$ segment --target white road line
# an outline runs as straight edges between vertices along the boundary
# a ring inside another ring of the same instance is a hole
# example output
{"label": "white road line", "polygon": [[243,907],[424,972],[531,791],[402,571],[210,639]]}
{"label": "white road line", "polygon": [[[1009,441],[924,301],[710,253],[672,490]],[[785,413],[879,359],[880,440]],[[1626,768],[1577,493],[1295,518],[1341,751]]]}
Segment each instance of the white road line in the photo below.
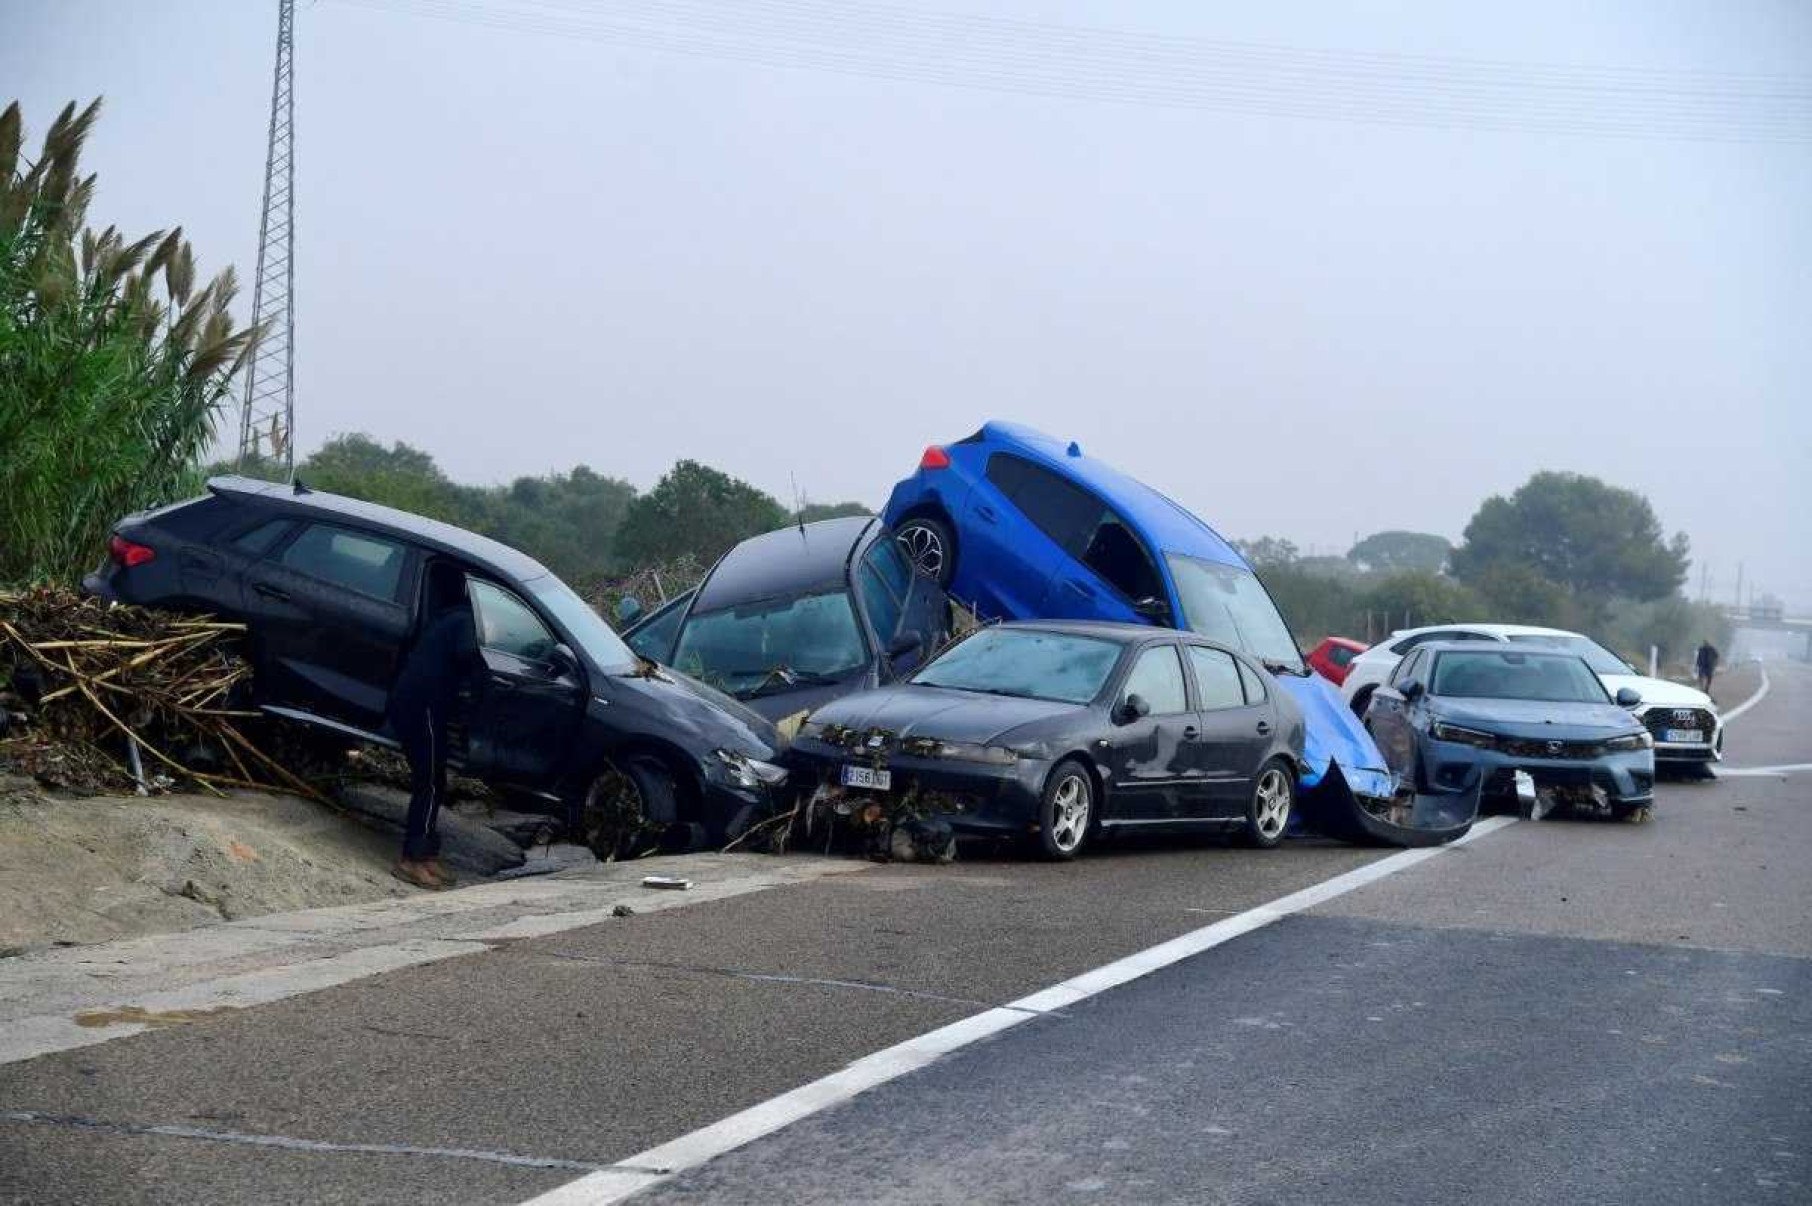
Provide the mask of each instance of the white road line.
{"label": "white road line", "polygon": [[1719,766],[1713,772],[1718,779],[1734,777],[1771,777],[1784,778],[1794,772],[1812,771],[1812,763],[1802,763],[1771,766],[1735,768]]}
{"label": "white road line", "polygon": [[1765,668],[1758,666],[1758,670],[1761,676],[1761,685],[1752,696],[1734,708],[1722,713],[1721,718],[1723,723],[1727,725],[1751,709],[1767,695],[1771,687],[1771,683]]}
{"label": "white road line", "polygon": [[1406,869],[1515,822],[1512,816],[1481,819],[1467,836],[1448,846],[1406,850],[1136,953],[1002,1006],[987,1010],[854,1061],[845,1068],[529,1200],[522,1206],[608,1206],[715,1158],[929,1064],[947,1054],[1011,1028],[1042,1014],[1049,1014],[1213,948],[1245,934]]}

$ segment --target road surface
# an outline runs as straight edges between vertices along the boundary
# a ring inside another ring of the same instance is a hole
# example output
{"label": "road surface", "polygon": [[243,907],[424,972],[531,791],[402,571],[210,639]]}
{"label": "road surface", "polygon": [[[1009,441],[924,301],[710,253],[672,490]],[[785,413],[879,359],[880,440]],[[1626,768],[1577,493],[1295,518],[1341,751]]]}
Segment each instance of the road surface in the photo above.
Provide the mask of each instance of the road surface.
{"label": "road surface", "polygon": [[[1116,848],[1069,865],[975,858],[947,868],[852,867],[703,903],[520,936],[466,940],[446,957],[102,1042],[0,1063],[0,1202],[1802,1201],[1812,1196],[1812,772],[1663,785],[1652,825],[1515,822],[1462,846],[1413,859],[1321,842],[1292,842],[1274,853],[1212,846]],[[873,1086],[847,1100],[817,1089],[801,1120],[671,1176],[663,1152],[713,1153],[779,1097],[921,1036],[1008,1016],[994,1034],[896,1076],[891,1054],[855,1065]],[[1727,751],[1739,768],[1812,764],[1812,669],[1772,669],[1773,691],[1731,728]],[[1037,993],[1181,938],[1201,951],[1089,996]],[[1355,871],[1377,878],[1282,916],[1266,906]]]}

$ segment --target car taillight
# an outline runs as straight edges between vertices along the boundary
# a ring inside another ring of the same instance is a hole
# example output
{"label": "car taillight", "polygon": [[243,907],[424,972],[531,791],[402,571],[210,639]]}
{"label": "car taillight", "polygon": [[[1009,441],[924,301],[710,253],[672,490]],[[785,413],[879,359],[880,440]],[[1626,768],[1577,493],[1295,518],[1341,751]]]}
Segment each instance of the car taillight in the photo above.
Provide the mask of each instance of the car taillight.
{"label": "car taillight", "polygon": [[920,470],[949,468],[951,462],[948,454],[941,446],[930,446],[925,451],[921,459]]}
{"label": "car taillight", "polygon": [[152,561],[155,557],[155,551],[150,547],[130,541],[115,533],[109,541],[109,552],[112,559],[123,567],[134,567]]}

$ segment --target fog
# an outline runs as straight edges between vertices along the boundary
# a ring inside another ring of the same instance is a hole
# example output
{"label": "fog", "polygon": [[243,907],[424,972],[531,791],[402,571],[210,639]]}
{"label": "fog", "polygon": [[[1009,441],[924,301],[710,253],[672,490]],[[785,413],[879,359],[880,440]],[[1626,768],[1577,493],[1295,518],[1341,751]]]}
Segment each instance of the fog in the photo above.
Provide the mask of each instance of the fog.
{"label": "fog", "polygon": [[[1733,599],[1737,580],[1812,612],[1812,545],[1798,524],[1812,509],[1812,136],[1803,102],[1779,110],[1771,127],[1680,125],[1679,96],[1763,86],[1801,97],[1812,91],[1812,8],[1796,2],[1453,5],[1443,3],[1228,5],[945,0],[926,14],[972,13],[1064,25],[1082,48],[1119,44],[1100,29],[1321,51],[1436,56],[1449,89],[1385,114],[1342,101],[1339,75],[1287,107],[1255,100],[1192,106],[1136,79],[1106,100],[1082,67],[1065,87],[1001,89],[971,69],[837,70],[575,32],[572,23],[625,9],[646,27],[698,4],[301,3],[298,14],[298,438],[304,452],[335,431],[362,431],[428,449],[453,477],[482,483],[584,463],[647,487],[679,457],[708,461],[788,499],[793,477],[813,500],[880,503],[927,443],[964,436],[990,416],[1030,421],[1144,476],[1232,536],[1280,535],[1324,553],[1385,527],[1459,534],[1479,501],[1546,467],[1588,472],[1643,492],[1695,548],[1689,593]],[[108,98],[87,166],[101,176],[94,218],[132,232],[182,223],[209,269],[235,263],[251,300],[276,4],[229,0],[7,0],[0,8],[0,90],[24,102],[30,143],[68,99]],[[1486,61],[1674,73],[1612,133],[1589,133],[1589,106],[1574,121],[1452,120]],[[833,11],[828,3],[717,6],[756,45],[785,13]]]}

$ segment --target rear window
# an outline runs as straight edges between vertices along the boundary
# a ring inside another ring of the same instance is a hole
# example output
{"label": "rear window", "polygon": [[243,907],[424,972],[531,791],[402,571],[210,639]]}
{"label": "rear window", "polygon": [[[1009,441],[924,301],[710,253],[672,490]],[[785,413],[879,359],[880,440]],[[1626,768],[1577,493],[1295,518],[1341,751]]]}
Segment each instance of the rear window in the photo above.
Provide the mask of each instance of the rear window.
{"label": "rear window", "polygon": [[296,526],[293,520],[277,519],[265,522],[234,537],[231,542],[234,547],[255,557],[261,557],[268,553]]}
{"label": "rear window", "polygon": [[1327,656],[1330,663],[1336,667],[1347,667],[1357,655],[1356,651],[1342,646],[1334,646],[1329,651]]}
{"label": "rear window", "polygon": [[394,602],[397,598],[405,557],[405,546],[378,537],[326,525],[311,525],[281,554],[280,563],[299,572],[377,599]]}

